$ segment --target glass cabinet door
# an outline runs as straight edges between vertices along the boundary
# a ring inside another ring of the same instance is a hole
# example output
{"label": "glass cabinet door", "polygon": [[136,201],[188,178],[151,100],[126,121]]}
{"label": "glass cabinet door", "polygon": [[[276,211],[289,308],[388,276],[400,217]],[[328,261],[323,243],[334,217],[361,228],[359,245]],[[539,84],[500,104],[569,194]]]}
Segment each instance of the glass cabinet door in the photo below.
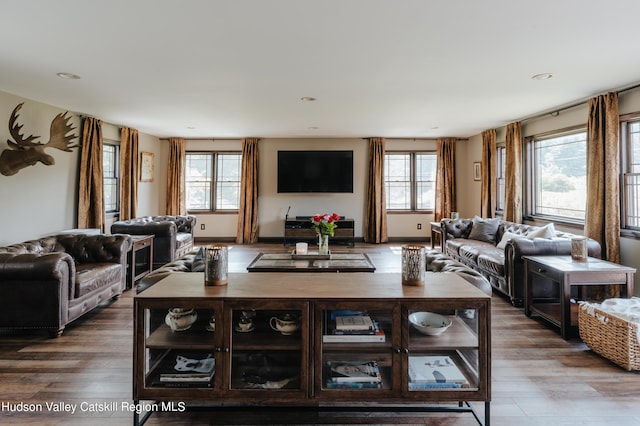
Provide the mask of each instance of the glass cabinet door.
{"label": "glass cabinet door", "polygon": [[309,323],[308,302],[274,302],[269,303],[235,302],[225,305],[225,318],[230,334],[230,376],[228,389],[235,394],[246,393],[254,394],[260,391],[269,390],[264,392],[266,398],[282,398],[285,392],[306,393],[308,386],[308,337]]}
{"label": "glass cabinet door", "polygon": [[222,311],[220,303],[199,301],[191,303],[175,303],[167,302],[137,309],[137,327],[141,327],[144,337],[144,346],[138,349],[136,366],[143,365],[143,387],[148,390],[156,390],[160,392],[169,388],[183,388],[187,393],[191,389],[220,389],[224,361],[220,354],[222,353],[222,333],[218,326]]}
{"label": "glass cabinet door", "polygon": [[319,302],[316,306],[316,331],[315,335],[316,377],[315,384],[316,394],[324,394],[329,398],[336,398],[334,392],[340,391],[340,398],[351,399],[362,398],[362,392],[389,393],[395,389],[399,389],[400,383],[396,383],[396,370],[399,372],[397,348],[401,340],[394,325],[399,319],[399,308],[397,304],[349,302]]}
{"label": "glass cabinet door", "polygon": [[[484,320],[486,324],[486,308],[484,304],[464,303],[412,304],[404,308],[403,319],[407,358],[403,371],[408,392],[441,391],[478,391],[481,387],[482,379],[486,380],[487,372],[482,370],[486,364],[486,360],[481,359],[481,354],[485,354],[480,333],[487,332],[481,325]],[[456,394],[453,398],[461,398]]]}

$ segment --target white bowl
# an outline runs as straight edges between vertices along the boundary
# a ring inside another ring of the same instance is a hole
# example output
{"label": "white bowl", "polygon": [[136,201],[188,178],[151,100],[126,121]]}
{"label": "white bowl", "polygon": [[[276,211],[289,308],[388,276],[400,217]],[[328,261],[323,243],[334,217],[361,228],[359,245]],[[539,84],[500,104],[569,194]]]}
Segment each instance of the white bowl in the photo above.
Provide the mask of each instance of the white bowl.
{"label": "white bowl", "polygon": [[410,323],[415,329],[424,334],[433,336],[441,334],[450,327],[452,323],[450,319],[442,315],[430,312],[415,312],[410,314],[408,319]]}

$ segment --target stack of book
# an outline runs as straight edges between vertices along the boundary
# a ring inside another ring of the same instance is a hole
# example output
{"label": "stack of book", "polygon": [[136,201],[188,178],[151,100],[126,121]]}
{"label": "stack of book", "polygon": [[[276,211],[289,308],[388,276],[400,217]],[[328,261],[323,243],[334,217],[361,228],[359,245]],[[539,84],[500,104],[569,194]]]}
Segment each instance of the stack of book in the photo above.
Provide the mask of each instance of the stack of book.
{"label": "stack of book", "polygon": [[410,356],[408,365],[409,381],[409,389],[457,388],[469,387],[469,383],[463,373],[449,356]]}
{"label": "stack of book", "polygon": [[372,319],[370,315],[361,314],[359,315],[353,315],[335,316],[334,320],[327,319],[327,322],[323,339],[323,343],[338,343],[342,342],[353,343],[385,342],[386,338],[385,334],[377,322]]}
{"label": "stack of book", "polygon": [[382,384],[382,379],[380,374],[379,367],[376,361],[328,361],[327,364],[329,377],[325,384],[327,389],[372,389],[381,388]]}
{"label": "stack of book", "polygon": [[192,386],[205,387],[209,386],[215,374],[215,360],[212,353],[205,354],[199,353],[181,353],[176,351],[172,351],[163,358],[156,369],[157,375],[153,385],[172,387],[190,387]]}

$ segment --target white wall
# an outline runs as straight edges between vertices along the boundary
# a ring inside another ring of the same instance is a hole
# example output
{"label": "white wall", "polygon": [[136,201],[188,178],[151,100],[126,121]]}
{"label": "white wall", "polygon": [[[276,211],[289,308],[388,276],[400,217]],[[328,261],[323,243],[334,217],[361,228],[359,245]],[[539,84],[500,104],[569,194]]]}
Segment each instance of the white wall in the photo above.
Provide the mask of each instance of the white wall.
{"label": "white wall", "polygon": [[[52,148],[46,148],[45,152],[55,158],[55,164],[48,166],[38,163],[34,166],[28,166],[12,176],[0,175],[0,236],[0,245],[7,245],[41,237],[63,230],[77,227],[77,208],[80,152],[80,148],[74,148],[71,153]],[[65,111],[58,108],[5,93],[0,91],[0,122],[8,123],[12,111],[18,103],[24,102],[17,122],[23,125],[21,133],[27,136],[32,134],[40,136],[39,142],[46,143],[49,138],[50,125],[56,115]],[[156,177],[153,184],[146,185],[142,182],[139,187],[140,207],[142,212],[150,214],[159,214],[159,192],[163,186],[166,193],[166,177],[161,179],[161,167],[156,167]],[[156,158],[161,149],[157,137],[141,134],[139,137],[141,149],[156,153]],[[105,137],[119,141],[119,128],[104,122],[102,131]],[[13,140],[6,124],[0,128],[0,152],[8,148],[7,139]],[[75,128],[76,140],[80,144],[81,134],[80,114],[70,112],[71,122]]]}

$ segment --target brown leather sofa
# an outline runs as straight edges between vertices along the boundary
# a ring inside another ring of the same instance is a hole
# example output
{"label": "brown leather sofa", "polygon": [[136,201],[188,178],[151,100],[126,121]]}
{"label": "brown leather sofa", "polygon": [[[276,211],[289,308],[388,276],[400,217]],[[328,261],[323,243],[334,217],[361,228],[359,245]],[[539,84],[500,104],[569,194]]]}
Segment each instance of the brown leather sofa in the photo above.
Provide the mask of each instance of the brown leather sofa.
{"label": "brown leather sofa", "polygon": [[41,238],[0,248],[0,297],[3,307],[0,311],[0,330],[45,329],[53,336],[60,336],[66,325],[107,300],[116,298],[124,291],[126,282],[127,253],[131,246],[131,238],[126,235],[94,235],[63,234]]}
{"label": "brown leather sofa", "polygon": [[111,234],[148,235],[154,235],[153,248],[153,269],[156,269],[172,261],[193,250],[194,239],[193,235],[196,222],[196,217],[191,215],[181,216],[168,216],[151,216],[143,217],[122,221],[117,221],[112,224],[111,229]]}
{"label": "brown leather sofa", "polygon": [[[551,238],[526,238],[535,231],[539,231],[542,227],[500,220],[495,235],[487,241],[483,241],[471,238],[474,219],[441,219],[444,252],[448,255],[482,274],[490,282],[492,287],[500,293],[509,297],[513,306],[522,306],[525,294],[524,271],[524,263],[523,256],[546,255],[571,255],[571,239],[575,234],[560,232],[553,230]],[[535,297],[558,297],[555,293],[556,289],[548,284],[536,285],[536,292]],[[599,243],[592,239],[587,239],[588,256],[599,258],[601,250]],[[500,244],[506,232],[509,239],[505,242],[502,249]]]}

